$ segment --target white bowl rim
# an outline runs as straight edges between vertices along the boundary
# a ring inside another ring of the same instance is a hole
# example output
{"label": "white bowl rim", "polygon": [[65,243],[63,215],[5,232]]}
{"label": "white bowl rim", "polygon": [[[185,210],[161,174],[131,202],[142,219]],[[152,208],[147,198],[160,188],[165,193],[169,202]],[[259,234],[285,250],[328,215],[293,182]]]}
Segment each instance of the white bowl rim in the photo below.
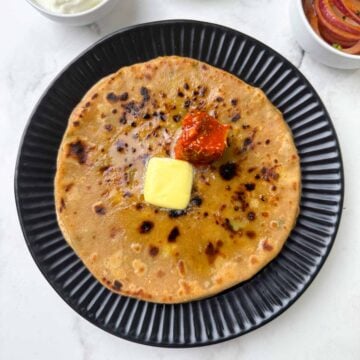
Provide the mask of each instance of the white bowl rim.
{"label": "white bowl rim", "polygon": [[111,0],[103,0],[97,5],[96,6],[84,11],[76,13],[71,13],[67,14],[59,13],[52,11],[46,9],[40,5],[34,0],[26,0],[29,4],[33,6],[41,12],[42,12],[51,16],[53,16],[61,18],[75,18],[85,16],[92,13],[102,7],[107,3]]}
{"label": "white bowl rim", "polygon": [[360,55],[348,54],[335,49],[318,35],[311,26],[305,14],[304,8],[303,5],[303,0],[297,0],[297,5],[299,9],[300,15],[306,27],[309,31],[311,35],[320,46],[325,47],[325,48],[333,53],[338,56],[350,59],[355,59],[360,60]]}

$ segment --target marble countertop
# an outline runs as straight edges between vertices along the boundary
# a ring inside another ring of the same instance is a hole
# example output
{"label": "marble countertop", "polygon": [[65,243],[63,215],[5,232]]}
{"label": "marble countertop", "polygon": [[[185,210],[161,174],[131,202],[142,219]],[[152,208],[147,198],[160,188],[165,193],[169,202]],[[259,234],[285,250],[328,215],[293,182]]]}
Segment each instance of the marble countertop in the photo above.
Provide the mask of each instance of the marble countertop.
{"label": "marble countertop", "polygon": [[[291,0],[122,0],[110,15],[90,26],[73,28],[51,22],[40,15],[23,0],[2,1],[0,28],[1,49],[0,54],[0,205],[0,359],[82,359],[86,360],[119,358],[157,360],[169,358],[176,360],[192,357],[200,360],[221,359],[359,359],[360,349],[360,239],[360,189],[359,185],[360,167],[360,71],[344,71],[332,69],[319,64],[302,51],[294,40],[289,24],[288,7]],[[136,344],[114,337],[97,328],[79,316],[59,297],[46,281],[34,263],[25,244],[18,222],[13,193],[13,176],[19,141],[26,122],[39,97],[56,74],[71,60],[87,47],[105,35],[126,25],[171,18],[190,18],[223,24],[249,34],[276,49],[300,69],[319,93],[330,113],[340,140],[345,168],[346,190],[343,217],[334,247],[322,270],[305,294],[288,310],[278,318],[260,329],[235,340],[207,347],[182,350],[154,348]]]}

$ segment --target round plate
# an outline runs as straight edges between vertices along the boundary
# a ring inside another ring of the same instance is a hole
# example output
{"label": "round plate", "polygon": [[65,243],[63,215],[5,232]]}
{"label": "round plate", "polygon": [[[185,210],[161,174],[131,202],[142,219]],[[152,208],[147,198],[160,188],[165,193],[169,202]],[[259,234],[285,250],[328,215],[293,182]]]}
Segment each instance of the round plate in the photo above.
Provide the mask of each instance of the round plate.
{"label": "round plate", "polygon": [[[329,116],[319,97],[304,76],[289,62],[276,52],[253,38],[223,26],[193,21],[176,20],[144,24],[120,30],[97,43],[72,62],[55,80],[46,91],[33,112],[23,137],[16,167],[15,190],[18,212],[25,239],[35,261],[45,277],[63,299],[77,312],[97,326],[119,337],[144,344],[171,347],[185,347],[212,344],[242,335],[272,320],[290,306],[307,288],[322,266],[332,246],[338,227],[342,208],[344,183],[342,162],[337,138]],[[72,110],[89,88],[102,78],[124,66],[145,61],[160,56],[174,54],[195,58],[228,71],[254,86],[260,87],[282,112],[293,133],[301,160],[302,178],[301,210],[297,223],[279,256],[250,280],[213,297],[193,302],[173,305],[155,304],[114,294],[100,284],[91,274],[65,241],[58,226],[54,205],[53,183],[58,148]]]}

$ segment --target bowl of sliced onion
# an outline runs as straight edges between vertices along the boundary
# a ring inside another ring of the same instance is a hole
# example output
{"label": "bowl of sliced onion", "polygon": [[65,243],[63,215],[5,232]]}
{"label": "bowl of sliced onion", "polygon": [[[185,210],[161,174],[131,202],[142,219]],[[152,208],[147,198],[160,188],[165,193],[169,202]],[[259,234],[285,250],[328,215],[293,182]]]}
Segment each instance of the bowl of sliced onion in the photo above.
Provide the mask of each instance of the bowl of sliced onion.
{"label": "bowl of sliced onion", "polygon": [[324,64],[333,67],[343,69],[355,69],[360,68],[360,0],[291,0],[290,17],[295,37],[300,46],[314,58]]}

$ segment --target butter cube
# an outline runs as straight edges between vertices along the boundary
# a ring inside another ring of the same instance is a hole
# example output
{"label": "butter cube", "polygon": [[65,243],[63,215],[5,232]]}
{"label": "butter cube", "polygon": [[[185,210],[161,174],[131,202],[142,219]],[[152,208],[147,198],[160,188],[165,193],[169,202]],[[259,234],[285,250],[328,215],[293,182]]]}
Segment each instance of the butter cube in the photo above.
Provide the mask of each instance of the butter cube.
{"label": "butter cube", "polygon": [[180,210],[186,208],[190,200],[193,177],[193,169],[191,164],[185,161],[168,158],[162,158],[154,157],[149,160],[146,170],[144,188],[144,197],[146,202],[161,207]]}

